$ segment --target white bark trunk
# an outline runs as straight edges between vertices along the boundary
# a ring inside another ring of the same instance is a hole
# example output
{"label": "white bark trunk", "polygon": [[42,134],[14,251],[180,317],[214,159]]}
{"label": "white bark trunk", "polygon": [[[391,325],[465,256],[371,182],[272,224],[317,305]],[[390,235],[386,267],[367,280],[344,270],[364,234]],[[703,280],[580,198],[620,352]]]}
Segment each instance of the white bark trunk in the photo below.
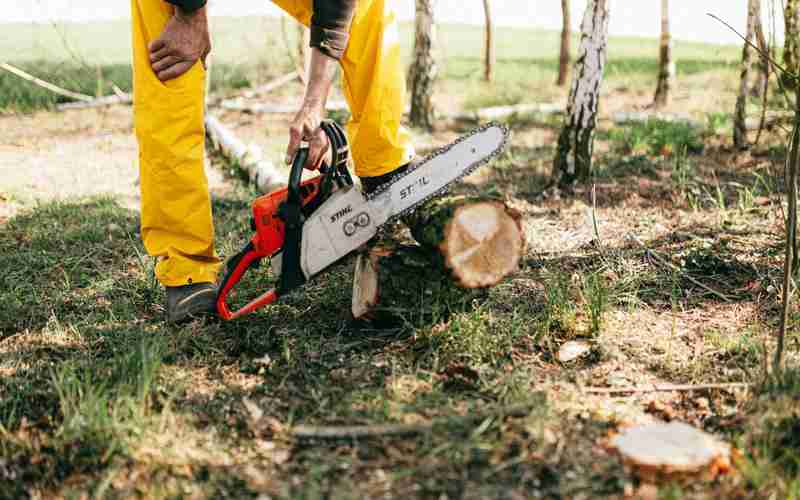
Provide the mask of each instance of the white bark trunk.
{"label": "white bark trunk", "polygon": [[589,0],[581,26],[582,36],[577,59],[573,71],[573,78],[567,108],[565,124],[560,136],[553,171],[554,180],[561,186],[570,185],[577,180],[588,178],[591,172],[594,132],[596,126],[600,91],[607,54],[609,16],[610,12],[610,0]]}

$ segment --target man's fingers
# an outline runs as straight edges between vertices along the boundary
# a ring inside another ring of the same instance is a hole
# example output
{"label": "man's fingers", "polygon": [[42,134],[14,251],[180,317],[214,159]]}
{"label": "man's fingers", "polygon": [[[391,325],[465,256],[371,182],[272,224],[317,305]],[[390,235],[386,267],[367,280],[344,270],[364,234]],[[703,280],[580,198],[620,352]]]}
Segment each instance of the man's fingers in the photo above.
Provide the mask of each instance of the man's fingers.
{"label": "man's fingers", "polygon": [[286,164],[289,165],[293,162],[295,154],[296,154],[302,140],[302,128],[295,126],[291,126],[289,133],[289,144],[287,150],[285,161]]}
{"label": "man's fingers", "polygon": [[182,75],[188,71],[192,66],[195,62],[187,61],[182,61],[184,62],[179,62],[157,73],[157,77],[163,82],[174,79]]}
{"label": "man's fingers", "polygon": [[159,73],[182,61],[178,57],[174,56],[167,56],[152,64],[152,68],[154,72]]}
{"label": "man's fingers", "polygon": [[330,146],[326,136],[321,129],[317,129],[313,134],[309,147],[309,157],[305,167],[312,170],[317,170],[321,165]]}
{"label": "man's fingers", "polygon": [[168,56],[171,52],[167,46],[163,46],[155,51],[150,52],[150,56],[149,56],[151,64],[152,64],[163,58]]}
{"label": "man's fingers", "polygon": [[151,52],[152,53],[157,51],[165,47],[166,43],[162,38],[157,38],[157,39],[150,43],[148,47],[150,53]]}

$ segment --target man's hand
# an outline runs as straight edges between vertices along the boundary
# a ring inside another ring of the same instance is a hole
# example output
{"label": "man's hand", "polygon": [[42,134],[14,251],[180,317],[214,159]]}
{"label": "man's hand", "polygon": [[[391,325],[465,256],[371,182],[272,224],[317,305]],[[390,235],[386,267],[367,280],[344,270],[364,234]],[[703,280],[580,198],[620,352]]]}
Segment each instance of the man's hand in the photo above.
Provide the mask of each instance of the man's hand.
{"label": "man's hand", "polygon": [[312,54],[307,87],[302,107],[295,117],[290,127],[290,134],[286,157],[286,163],[291,164],[302,142],[305,141],[309,143],[309,155],[305,167],[314,170],[319,168],[328,155],[330,147],[327,137],[320,127],[324,115],[325,105],[335,73],[336,60],[324,54],[316,48],[312,48]]}
{"label": "man's hand", "polygon": [[291,164],[302,142],[308,142],[309,153],[305,168],[315,170],[319,168],[326,157],[330,147],[327,137],[320,126],[324,107],[314,103],[305,103],[296,115],[290,127],[289,133],[289,144],[287,150],[286,163]]}
{"label": "man's hand", "polygon": [[168,22],[161,36],[149,44],[150,61],[154,72],[162,82],[176,78],[185,73],[200,59],[205,66],[205,60],[211,49],[205,6],[193,12],[187,14],[176,7],[174,15]]}

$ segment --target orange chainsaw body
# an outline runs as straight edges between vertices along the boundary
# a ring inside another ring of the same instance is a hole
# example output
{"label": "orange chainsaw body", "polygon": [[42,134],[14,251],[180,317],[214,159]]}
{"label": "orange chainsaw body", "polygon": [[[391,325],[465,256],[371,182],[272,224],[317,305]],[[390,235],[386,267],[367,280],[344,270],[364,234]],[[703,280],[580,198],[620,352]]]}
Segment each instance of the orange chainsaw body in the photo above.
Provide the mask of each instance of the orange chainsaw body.
{"label": "orange chainsaw body", "polygon": [[[257,198],[253,204],[253,229],[255,233],[251,241],[259,258],[272,257],[283,248],[285,236],[285,225],[280,215],[280,206],[286,202],[288,195],[288,188],[284,188]],[[307,205],[316,195],[320,189],[322,176],[318,176],[301,183],[300,188],[303,206]]]}

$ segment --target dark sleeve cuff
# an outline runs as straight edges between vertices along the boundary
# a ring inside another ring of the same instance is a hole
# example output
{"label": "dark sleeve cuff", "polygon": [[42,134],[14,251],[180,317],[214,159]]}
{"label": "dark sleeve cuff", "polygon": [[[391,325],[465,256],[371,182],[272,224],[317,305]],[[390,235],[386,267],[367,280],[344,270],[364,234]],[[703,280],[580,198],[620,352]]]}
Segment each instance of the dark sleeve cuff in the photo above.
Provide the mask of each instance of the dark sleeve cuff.
{"label": "dark sleeve cuff", "polygon": [[325,54],[340,61],[346,49],[349,39],[349,31],[357,0],[313,0],[314,7],[310,29],[310,46],[318,49]]}
{"label": "dark sleeve cuff", "polygon": [[183,11],[189,13],[197,10],[201,8],[207,4],[207,0],[165,0],[169,3],[174,5],[179,8]]}

